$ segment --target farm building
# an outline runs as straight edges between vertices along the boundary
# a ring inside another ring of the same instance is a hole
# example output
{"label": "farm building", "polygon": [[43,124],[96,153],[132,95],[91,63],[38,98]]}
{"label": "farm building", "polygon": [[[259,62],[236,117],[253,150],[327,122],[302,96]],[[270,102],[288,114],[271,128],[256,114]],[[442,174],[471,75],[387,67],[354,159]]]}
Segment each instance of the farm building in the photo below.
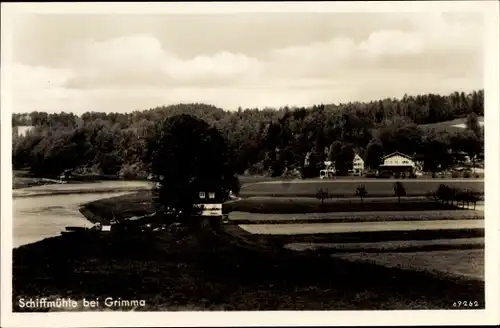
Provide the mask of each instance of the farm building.
{"label": "farm building", "polygon": [[412,157],[399,152],[395,152],[387,155],[383,158],[384,163],[379,167],[380,172],[388,174],[392,176],[399,176],[403,175],[405,176],[409,176],[415,173],[415,169],[416,167],[415,162]]}

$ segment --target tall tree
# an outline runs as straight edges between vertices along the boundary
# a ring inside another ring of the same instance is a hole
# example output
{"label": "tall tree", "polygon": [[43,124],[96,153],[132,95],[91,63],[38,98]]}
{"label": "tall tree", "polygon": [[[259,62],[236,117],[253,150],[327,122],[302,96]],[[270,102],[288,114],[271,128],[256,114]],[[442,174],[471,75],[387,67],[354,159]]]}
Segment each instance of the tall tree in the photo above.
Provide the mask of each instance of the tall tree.
{"label": "tall tree", "polygon": [[369,143],[367,147],[365,159],[365,164],[372,169],[378,169],[379,166],[382,162],[382,160],[384,153],[383,145],[380,139],[376,138],[373,138]]}
{"label": "tall tree", "polygon": [[354,156],[355,154],[354,149],[351,144],[347,144],[342,146],[338,157],[337,157],[335,165],[336,169],[338,175],[343,176],[347,175],[348,171],[352,169]]}
{"label": "tall tree", "polygon": [[154,175],[159,177],[159,186],[156,196],[157,203],[165,210],[183,218],[188,219],[200,211],[193,205],[199,202],[198,196],[200,191],[207,192],[215,192],[222,201],[228,198],[230,191],[237,192],[238,184],[233,167],[226,161],[230,156],[228,146],[221,133],[202,120],[186,114],[182,114],[167,118],[161,124],[160,134],[149,148],[152,164],[151,168]]}

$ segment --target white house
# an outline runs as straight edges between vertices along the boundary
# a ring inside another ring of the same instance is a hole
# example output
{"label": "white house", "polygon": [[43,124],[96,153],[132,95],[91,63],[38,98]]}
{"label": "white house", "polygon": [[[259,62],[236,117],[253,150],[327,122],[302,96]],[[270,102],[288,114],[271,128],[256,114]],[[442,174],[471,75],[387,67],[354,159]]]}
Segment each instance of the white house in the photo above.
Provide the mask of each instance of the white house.
{"label": "white house", "polygon": [[353,166],[352,171],[354,175],[362,175],[362,174],[364,170],[364,160],[357,154],[355,154],[353,161]]}
{"label": "white house", "polygon": [[412,157],[402,153],[398,152],[394,152],[385,156],[383,159],[384,163],[378,168],[382,171],[386,171],[392,175],[414,173],[416,166],[415,162]]}

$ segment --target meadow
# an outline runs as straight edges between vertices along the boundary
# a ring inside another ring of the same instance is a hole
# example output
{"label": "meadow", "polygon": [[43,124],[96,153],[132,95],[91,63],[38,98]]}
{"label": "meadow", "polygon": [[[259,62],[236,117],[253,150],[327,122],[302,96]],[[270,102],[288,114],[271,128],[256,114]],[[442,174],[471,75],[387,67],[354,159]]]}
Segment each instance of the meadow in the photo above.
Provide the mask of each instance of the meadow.
{"label": "meadow", "polygon": [[329,196],[340,197],[354,197],[356,194],[356,188],[361,185],[365,186],[367,193],[367,197],[382,197],[395,196],[394,189],[394,182],[399,181],[403,183],[407,196],[425,196],[430,192],[435,191],[440,184],[445,184],[453,188],[466,189],[470,189],[479,193],[484,193],[484,181],[477,179],[434,179],[430,180],[416,179],[399,180],[391,179],[361,179],[316,180],[278,181],[255,183],[243,187],[240,192],[240,197],[264,196],[275,197],[316,197],[318,189],[328,190]]}

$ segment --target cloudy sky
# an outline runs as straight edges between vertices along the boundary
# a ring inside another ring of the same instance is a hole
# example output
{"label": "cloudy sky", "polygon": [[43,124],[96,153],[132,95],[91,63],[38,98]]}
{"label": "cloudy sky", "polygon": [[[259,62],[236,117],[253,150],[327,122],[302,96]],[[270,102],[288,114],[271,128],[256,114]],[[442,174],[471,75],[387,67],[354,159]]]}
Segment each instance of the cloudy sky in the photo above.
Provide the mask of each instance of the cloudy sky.
{"label": "cloudy sky", "polygon": [[92,110],[122,112],[184,102],[205,102],[230,110],[251,107],[306,105],[368,100],[429,92],[445,94],[457,90],[469,91],[483,87],[483,16],[478,13],[429,13],[272,13],[118,15],[104,14],[99,15],[83,14],[76,15],[26,14],[15,19],[12,28],[13,71],[12,98],[14,112],[47,111],[51,112],[68,111],[79,113]]}

